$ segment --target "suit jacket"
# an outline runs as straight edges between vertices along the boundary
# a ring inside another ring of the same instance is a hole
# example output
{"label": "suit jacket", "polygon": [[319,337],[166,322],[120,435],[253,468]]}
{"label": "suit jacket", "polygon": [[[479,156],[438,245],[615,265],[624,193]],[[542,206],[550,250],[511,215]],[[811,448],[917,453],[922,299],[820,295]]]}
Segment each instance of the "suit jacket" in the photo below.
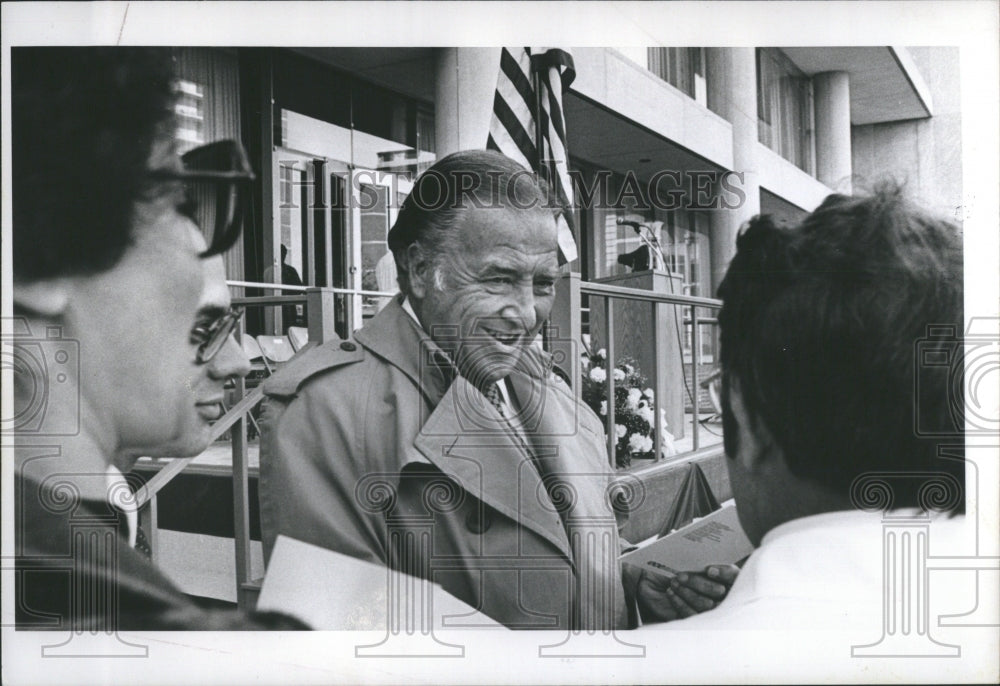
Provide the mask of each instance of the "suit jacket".
{"label": "suit jacket", "polygon": [[143,555],[132,548],[122,536],[119,518],[106,503],[79,499],[66,479],[55,486],[17,475],[15,479],[16,629],[37,630],[113,631],[118,630],[297,630],[309,628],[296,619],[276,613],[245,614],[234,610],[203,610],[179,590]]}
{"label": "suit jacket", "polygon": [[[466,379],[454,375],[435,344],[402,308],[398,296],[350,341],[329,343],[304,353],[266,383],[262,419],[260,497],[264,551],[267,559],[279,533],[428,579],[508,627],[553,629],[581,625],[624,626],[625,608],[617,561],[618,541],[614,515],[605,492],[613,474],[606,459],[602,426],[597,418],[552,371],[548,356],[536,350],[525,353],[508,383],[517,415],[510,424]],[[579,587],[589,585],[603,595],[595,614],[580,601]],[[594,541],[589,555],[605,562],[588,564],[579,558],[586,540]]]}

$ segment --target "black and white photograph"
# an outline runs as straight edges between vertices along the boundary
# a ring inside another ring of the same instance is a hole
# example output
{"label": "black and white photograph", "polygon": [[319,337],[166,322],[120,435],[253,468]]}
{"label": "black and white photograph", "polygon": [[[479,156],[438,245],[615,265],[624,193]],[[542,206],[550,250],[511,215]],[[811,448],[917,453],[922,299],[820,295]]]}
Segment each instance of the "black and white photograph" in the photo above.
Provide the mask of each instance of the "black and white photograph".
{"label": "black and white photograph", "polygon": [[9,684],[997,683],[1000,665],[1000,1],[898,2],[20,2],[2,4],[2,557],[2,679]]}

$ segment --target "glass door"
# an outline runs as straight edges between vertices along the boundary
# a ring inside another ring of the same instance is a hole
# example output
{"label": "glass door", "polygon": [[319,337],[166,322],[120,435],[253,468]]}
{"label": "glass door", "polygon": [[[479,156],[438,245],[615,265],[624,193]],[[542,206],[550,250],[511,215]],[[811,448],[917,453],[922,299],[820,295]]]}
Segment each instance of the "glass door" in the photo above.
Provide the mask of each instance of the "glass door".
{"label": "glass door", "polygon": [[351,211],[351,264],[349,269],[351,278],[353,326],[358,329],[365,321],[373,316],[389,301],[389,297],[376,295],[377,292],[394,293],[398,291],[395,275],[395,266],[387,244],[387,234],[397,217],[400,205],[412,188],[412,183],[406,176],[390,172],[368,169],[354,169],[351,173],[352,206]]}
{"label": "glass door", "polygon": [[[414,175],[434,161],[431,153],[418,153],[408,146],[354,129],[348,129],[286,109],[280,113],[282,147],[276,147],[273,158],[274,192],[274,226],[271,282],[281,270],[296,269],[304,285],[335,287],[335,329],[345,339],[391,299],[381,293],[396,293],[395,267],[387,246],[387,235],[398,214],[399,207],[412,188]],[[287,248],[284,261],[281,254],[281,245]]]}

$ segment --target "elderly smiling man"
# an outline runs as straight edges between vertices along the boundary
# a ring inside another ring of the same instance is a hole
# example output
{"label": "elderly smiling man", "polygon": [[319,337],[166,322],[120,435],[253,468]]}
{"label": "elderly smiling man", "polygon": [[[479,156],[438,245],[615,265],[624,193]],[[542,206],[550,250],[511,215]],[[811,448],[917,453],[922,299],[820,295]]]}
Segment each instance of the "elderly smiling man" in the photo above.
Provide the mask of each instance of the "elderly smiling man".
{"label": "elderly smiling man", "polygon": [[[558,275],[556,222],[545,188],[517,164],[496,152],[466,151],[444,157],[418,179],[389,235],[402,293],[350,340],[323,345],[297,360],[267,383],[261,447],[261,508],[265,553],[268,557],[279,533],[434,580],[455,595],[510,628],[614,628],[628,625],[626,605],[617,557],[619,546],[601,423],[558,376],[535,341],[553,306]],[[680,592],[710,607],[727,588],[699,578]],[[691,613],[682,598],[662,596],[662,618]]]}

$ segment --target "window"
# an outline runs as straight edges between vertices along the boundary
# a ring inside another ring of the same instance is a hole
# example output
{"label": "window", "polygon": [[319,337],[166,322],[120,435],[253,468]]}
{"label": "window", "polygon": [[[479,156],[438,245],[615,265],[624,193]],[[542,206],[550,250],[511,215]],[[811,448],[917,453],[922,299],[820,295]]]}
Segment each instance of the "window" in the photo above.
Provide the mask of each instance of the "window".
{"label": "window", "polygon": [[648,48],[647,55],[649,70],[665,81],[682,91],[702,105],[707,105],[707,94],[705,74],[705,48]]}
{"label": "window", "polygon": [[204,130],[204,89],[199,83],[179,78],[176,85],[178,97],[175,106],[175,111],[178,121],[176,136],[180,144],[180,151],[184,152],[205,143]]}
{"label": "window", "polygon": [[811,79],[802,73],[779,49],[757,49],[758,135],[760,142],[808,173],[814,175],[815,171],[813,132],[813,93]]}

